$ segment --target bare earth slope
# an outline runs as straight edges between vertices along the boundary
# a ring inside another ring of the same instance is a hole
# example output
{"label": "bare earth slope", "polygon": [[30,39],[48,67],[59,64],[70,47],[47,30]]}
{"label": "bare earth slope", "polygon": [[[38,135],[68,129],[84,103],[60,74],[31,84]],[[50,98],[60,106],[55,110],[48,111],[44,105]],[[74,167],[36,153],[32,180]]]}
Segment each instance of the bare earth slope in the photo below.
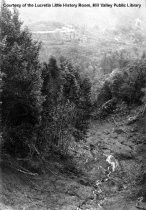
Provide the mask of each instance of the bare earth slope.
{"label": "bare earth slope", "polygon": [[[82,170],[81,174],[66,170],[62,162],[52,161],[52,167],[47,175],[40,175],[32,176],[28,174],[21,173],[12,168],[9,168],[8,165],[2,165],[0,185],[1,186],[0,197],[0,209],[3,210],[71,210],[78,210],[82,209],[95,210],[101,209],[110,210],[127,210],[146,209],[145,202],[137,201],[137,199],[145,195],[146,184],[144,178],[144,161],[146,157],[146,148],[144,142],[146,136],[145,129],[145,117],[130,125],[127,125],[127,115],[114,115],[102,122],[97,121],[91,122],[91,124],[86,141],[74,145],[72,151],[78,172]],[[114,172],[111,170],[110,166],[106,161],[107,156],[111,154],[119,161]]]}

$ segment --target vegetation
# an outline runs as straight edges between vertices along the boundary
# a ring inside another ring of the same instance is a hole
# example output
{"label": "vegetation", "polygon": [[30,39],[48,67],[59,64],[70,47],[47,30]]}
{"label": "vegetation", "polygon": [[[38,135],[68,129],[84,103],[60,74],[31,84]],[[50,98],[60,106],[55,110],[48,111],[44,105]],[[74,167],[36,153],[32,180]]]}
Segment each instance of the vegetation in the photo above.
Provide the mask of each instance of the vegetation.
{"label": "vegetation", "polygon": [[2,41],[3,45],[2,50],[2,57],[1,70],[5,77],[3,78],[2,95],[2,118],[3,140],[4,138],[3,148],[10,154],[15,157],[32,157],[36,154],[39,155],[48,150],[57,147],[58,151],[65,153],[72,138],[75,137],[76,140],[84,138],[88,127],[88,122],[90,115],[91,104],[90,95],[90,90],[91,88],[89,79],[82,79],[77,69],[68,61],[63,58],[60,59],[59,64],[55,58],[51,57],[49,61],[42,64],[39,61],[39,55],[40,43],[34,42],[27,28],[21,29],[22,24],[19,20],[18,12],[16,10],[12,13],[5,8],[2,8],[1,18],[0,22],[2,30]]}
{"label": "vegetation", "polygon": [[97,103],[100,108],[101,106],[101,113],[109,109],[109,113],[114,109],[116,108],[116,104],[119,103],[124,102],[128,104],[126,105],[142,104],[142,101],[144,96],[144,92],[142,91],[145,86],[146,82],[146,62],[145,58],[140,58],[142,59],[137,59],[131,62],[124,68],[119,69],[115,69],[105,81],[98,96]]}
{"label": "vegetation", "polygon": [[42,126],[44,131],[45,137],[45,142],[52,146],[55,144],[61,150],[66,153],[69,143],[70,139],[74,136],[76,140],[83,138],[86,133],[88,126],[88,121],[90,116],[90,112],[89,108],[91,107],[90,96],[90,82],[87,80],[82,80],[77,69],[74,68],[67,60],[62,57],[59,64],[57,66],[57,62],[55,58],[51,57],[48,63],[43,63],[43,73],[42,71],[43,79],[42,93],[44,97],[45,95],[45,100],[43,104],[42,121]]}
{"label": "vegetation", "polygon": [[[90,66],[86,51],[79,62],[77,55],[80,49],[75,45],[76,49],[70,49],[75,52],[72,61],[63,57],[50,57],[49,61],[41,62],[39,59],[41,44],[33,39],[31,34],[27,28],[22,29],[22,23],[19,19],[19,13],[15,10],[12,12],[6,8],[2,8],[0,23],[2,31],[1,36],[1,72],[0,76],[1,86],[1,109],[2,117],[3,149],[12,156],[17,157],[27,157],[32,158],[37,156],[41,157],[49,152],[57,152],[64,155],[68,153],[69,147],[71,141],[78,141],[85,138],[88,128],[90,119],[94,112],[98,115],[102,115],[106,116],[116,109],[118,103],[125,102],[128,106],[136,103],[140,104],[144,95],[143,88],[145,87],[146,67],[146,60],[144,54],[138,59],[131,55],[126,51],[109,51],[95,61],[92,53],[92,61]],[[78,59],[76,64],[74,59]],[[87,73],[88,69],[91,74]]]}
{"label": "vegetation", "polygon": [[2,57],[1,72],[6,75],[3,80],[4,82],[2,94],[2,115],[3,135],[5,146],[9,151],[12,154],[17,156],[17,152],[18,153],[26,154],[28,150],[28,141],[33,138],[36,128],[39,124],[40,115],[41,111],[41,105],[43,101],[43,97],[41,95],[41,84],[42,86],[41,71],[38,56],[40,45],[32,41],[31,35],[27,29],[21,30],[21,23],[18,17],[18,13],[15,9],[13,14],[5,8],[3,8],[1,14],[1,23],[0,23],[2,30],[2,40],[4,44],[2,51]]}
{"label": "vegetation", "polygon": [[[102,40],[99,34],[93,34],[100,39],[100,44],[88,39],[86,44],[76,40],[69,44],[61,44],[54,57],[51,50],[47,51],[47,55],[43,60],[42,47],[43,43],[36,42],[27,28],[23,28],[17,11],[10,12],[7,8],[2,8],[0,19],[1,32],[0,37],[0,115],[0,149],[2,149],[2,158],[0,158],[0,168],[2,168],[2,193],[0,197],[4,199],[3,203],[11,205],[16,209],[26,208],[45,209],[75,208],[80,209],[85,207],[90,208],[96,208],[104,203],[108,209],[122,208],[132,209],[131,199],[146,199],[145,186],[145,174],[144,167],[145,149],[143,145],[145,137],[146,91],[146,59],[145,54],[135,47],[144,43],[144,35],[129,26],[122,27],[116,31],[106,31]],[[135,40],[129,44],[135,46],[129,49],[121,49],[121,45],[113,40],[114,35],[119,36],[125,48],[124,36],[129,36]],[[49,23],[47,30],[55,30],[55,27],[62,28],[63,24],[58,23],[54,24]],[[41,23],[42,31],[48,26]],[[0,201],[0,208],[5,208]],[[126,203],[130,197],[130,205]],[[35,28],[39,29],[39,23]],[[83,30],[84,35],[88,32]],[[102,119],[106,119],[103,123]]]}

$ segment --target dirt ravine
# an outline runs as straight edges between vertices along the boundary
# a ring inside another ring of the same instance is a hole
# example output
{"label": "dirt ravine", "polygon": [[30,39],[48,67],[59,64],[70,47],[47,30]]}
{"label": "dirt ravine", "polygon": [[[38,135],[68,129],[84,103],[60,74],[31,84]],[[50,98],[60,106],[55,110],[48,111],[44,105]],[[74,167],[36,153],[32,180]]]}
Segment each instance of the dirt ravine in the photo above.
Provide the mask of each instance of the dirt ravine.
{"label": "dirt ravine", "polygon": [[[144,124],[145,118],[140,122],[131,125],[127,125],[127,116],[112,116],[103,122],[93,121],[91,123],[89,131],[85,142],[81,142],[75,145],[72,150],[78,171],[82,170],[82,174],[78,175],[72,172],[64,173],[61,169],[61,163],[53,163],[49,173],[45,175],[31,176],[16,171],[6,166],[3,166],[1,172],[0,187],[0,210],[82,210],[96,210],[100,209],[107,210],[129,210],[146,209],[146,204],[139,199],[143,196],[144,187],[145,183],[142,178],[144,171],[144,161],[146,157],[146,148],[144,144],[144,140],[146,136]],[[110,167],[106,160],[108,155],[113,155],[118,163],[114,172]]]}

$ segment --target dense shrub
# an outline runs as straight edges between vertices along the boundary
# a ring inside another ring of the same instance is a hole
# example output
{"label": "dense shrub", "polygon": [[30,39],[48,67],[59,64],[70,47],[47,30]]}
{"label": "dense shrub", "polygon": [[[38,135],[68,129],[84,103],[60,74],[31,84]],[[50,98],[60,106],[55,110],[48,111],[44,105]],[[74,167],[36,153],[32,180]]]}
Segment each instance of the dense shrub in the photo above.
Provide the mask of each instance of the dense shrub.
{"label": "dense shrub", "polygon": [[[98,96],[97,102],[98,108],[104,107],[106,107],[102,105],[106,104],[104,103],[109,104],[106,102],[112,102],[113,100],[111,99],[116,99],[115,102],[123,101],[127,103],[129,105],[142,103],[142,98],[144,94],[142,90],[145,86],[146,82],[146,58],[141,58],[143,59],[138,59],[128,64],[125,68],[121,69],[116,69],[112,71],[112,72],[105,81],[102,87]],[[116,107],[114,102],[113,110]]]}
{"label": "dense shrub", "polygon": [[90,97],[90,90],[91,88],[90,83],[87,79],[82,80],[77,69],[75,69],[71,63],[62,57],[58,63],[55,58],[51,57],[48,63],[43,63],[43,83],[42,92],[45,96],[45,100],[43,104],[42,124],[42,128],[44,131],[44,145],[46,144],[50,147],[57,147],[62,151],[66,152],[70,142],[73,136],[77,139],[83,138],[86,133],[88,126],[88,121],[89,119],[91,102]]}
{"label": "dense shrub", "polygon": [[88,127],[88,121],[90,117],[92,107],[91,98],[91,83],[89,79],[87,78],[81,78],[80,73],[79,75],[79,70],[71,65],[72,64],[67,61],[62,59],[61,62],[61,67],[63,74],[63,78],[65,82],[63,86],[63,92],[65,97],[73,103],[75,104],[76,111],[76,115],[74,117],[73,124],[75,128],[75,130],[74,134],[77,138],[85,135]]}
{"label": "dense shrub", "polygon": [[129,99],[130,103],[140,103],[142,100],[143,94],[144,93],[140,90],[145,87],[146,83],[146,59],[144,58],[137,60],[136,61],[132,63],[127,66],[126,70],[128,74],[129,75],[128,80],[129,89],[131,89],[131,93]]}

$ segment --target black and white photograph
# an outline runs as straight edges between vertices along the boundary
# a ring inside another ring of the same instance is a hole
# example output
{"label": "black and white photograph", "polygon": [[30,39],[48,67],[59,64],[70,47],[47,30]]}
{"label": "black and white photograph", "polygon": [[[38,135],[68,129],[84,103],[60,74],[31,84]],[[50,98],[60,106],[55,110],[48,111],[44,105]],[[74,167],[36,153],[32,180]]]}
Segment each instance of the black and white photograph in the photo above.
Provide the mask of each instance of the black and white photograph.
{"label": "black and white photograph", "polygon": [[0,210],[146,210],[146,0],[7,0],[0,0]]}

